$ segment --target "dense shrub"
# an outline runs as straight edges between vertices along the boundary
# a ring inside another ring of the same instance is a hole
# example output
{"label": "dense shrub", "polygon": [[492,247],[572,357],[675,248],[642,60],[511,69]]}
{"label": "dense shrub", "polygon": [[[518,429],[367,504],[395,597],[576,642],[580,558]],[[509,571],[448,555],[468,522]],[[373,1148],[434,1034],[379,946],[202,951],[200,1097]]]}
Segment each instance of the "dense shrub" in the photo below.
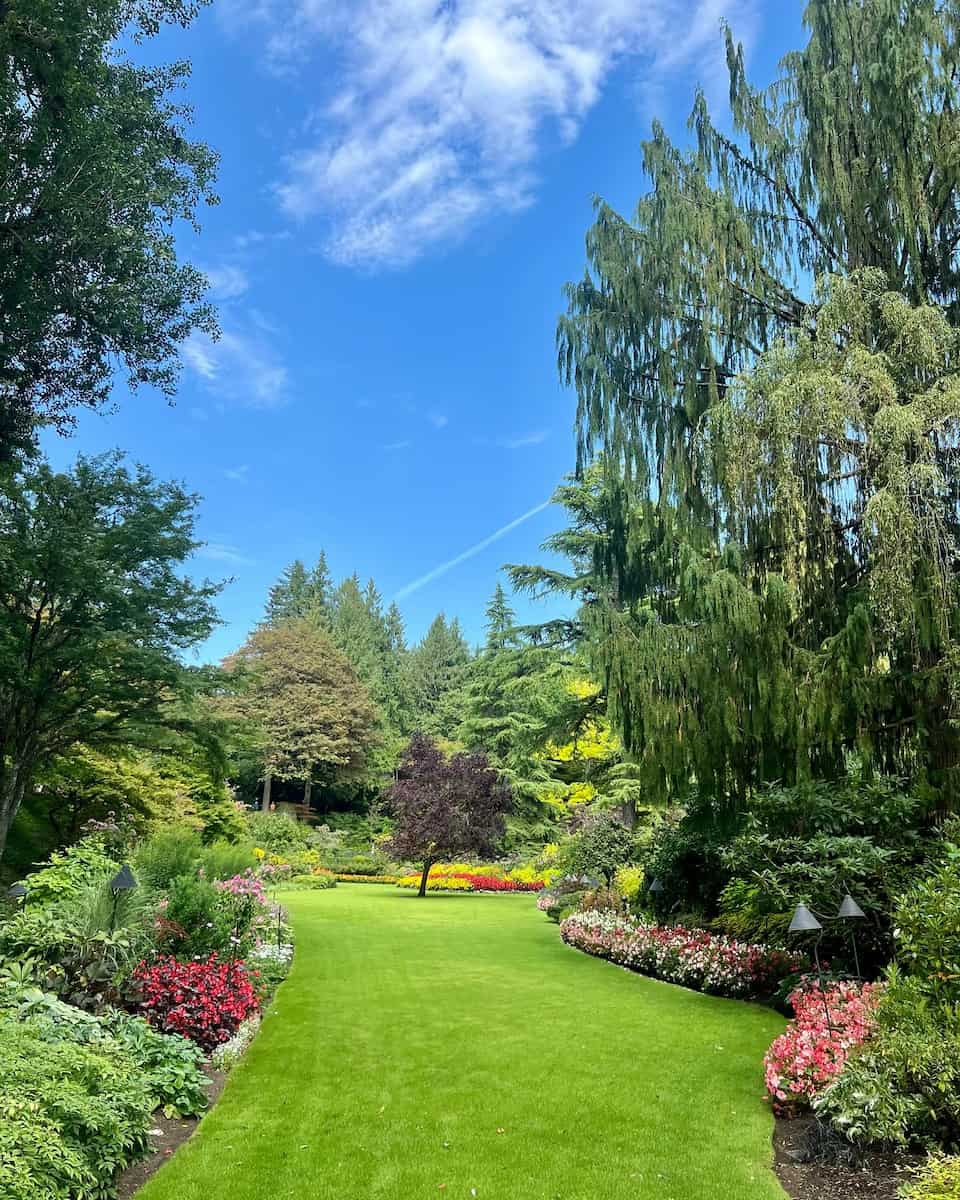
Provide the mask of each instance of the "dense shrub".
{"label": "dense shrub", "polygon": [[960,1157],[952,1156],[934,1155],[917,1170],[914,1180],[899,1192],[901,1200],[960,1200]]}
{"label": "dense shrub", "polygon": [[253,922],[261,901],[248,891],[239,894],[223,886],[194,876],[182,876],[172,881],[167,900],[162,903],[157,923],[157,940],[160,948],[181,957],[203,957],[213,953],[235,956],[248,949]]}
{"label": "dense shrub", "polygon": [[875,1010],[876,1034],[850,1056],[839,1078],[814,1105],[818,1115],[851,1141],[906,1146],[960,1146],[960,1013],[937,1006],[928,995],[923,980],[903,978],[894,970]]}
{"label": "dense shrub", "polygon": [[319,871],[315,873],[302,875],[295,875],[283,886],[292,890],[326,890],[336,887],[337,877],[330,872]]}
{"label": "dense shrub", "polygon": [[635,861],[639,850],[634,834],[612,814],[600,812],[592,815],[579,832],[572,836],[561,850],[559,868],[573,874],[584,874],[601,876],[609,885],[619,867]]}
{"label": "dense shrub", "polygon": [[569,945],[648,975],[712,994],[740,998],[770,996],[782,978],[800,969],[803,964],[798,956],[764,946],[747,944],[699,930],[645,925],[630,917],[608,910],[575,913],[562,921],[560,929],[563,940]]}
{"label": "dense shrub", "polygon": [[88,1045],[46,1040],[29,1024],[0,1015],[0,1193],[7,1200],[60,1200],[78,1195],[94,1200],[110,1196],[115,1173],[141,1156],[147,1145],[146,1133],[152,1109],[152,1097],[144,1075],[116,1042]]}
{"label": "dense shrub", "polygon": [[196,873],[204,849],[199,834],[192,830],[184,828],[171,828],[158,831],[141,844],[135,856],[134,869],[137,877],[144,886],[157,892],[165,892],[175,879]]}
{"label": "dense shrub", "polygon": [[840,1073],[852,1048],[862,1044],[873,1032],[874,1023],[873,1014],[878,998],[877,986],[848,983],[834,983],[821,988],[818,982],[807,981],[792,992],[788,1000],[795,1015],[785,1031],[773,1043],[764,1060],[766,1086],[777,1110],[786,1111],[807,1107],[824,1092]]}
{"label": "dense shrub", "polygon": [[139,964],[133,975],[133,999],[137,1010],[156,1028],[166,1033],[176,1033],[189,1038],[208,1051],[229,1040],[241,1023],[260,1007],[253,985],[242,962],[210,955],[206,960],[183,963],[171,958],[161,958],[154,962]]}
{"label": "dense shrub", "polygon": [[199,861],[200,870],[206,878],[213,880],[222,880],[243,874],[253,868],[256,862],[251,844],[216,841],[209,845],[204,846]]}
{"label": "dense shrub", "polygon": [[101,1048],[126,1056],[144,1076],[153,1108],[162,1108],[167,1115],[180,1117],[198,1115],[206,1108],[205,1078],[202,1073],[202,1053],[192,1042],[180,1036],[163,1034],[153,1029],[145,1020],[115,1009],[93,1016],[48,994],[32,991],[0,993],[0,1008],[5,1016],[28,1024],[31,1031],[45,1042],[69,1041],[75,1044]]}
{"label": "dense shrub", "polygon": [[270,854],[276,854],[307,848],[310,838],[310,829],[287,814],[279,812],[249,813],[246,818],[248,835],[254,846],[260,848]]}
{"label": "dense shrub", "polygon": [[895,951],[897,961],[903,971],[921,981],[925,989],[938,1004],[949,1006],[960,1004],[960,857],[950,846],[951,858],[944,865],[908,889],[900,898],[894,914]]}
{"label": "dense shrub", "polygon": [[34,907],[51,905],[75,899],[88,888],[101,884],[118,871],[119,863],[109,854],[102,838],[92,837],[81,840],[66,849],[53,852],[47,864],[27,876],[24,881],[28,891],[29,906]]}
{"label": "dense shrub", "polygon": [[379,875],[371,875],[353,874],[342,872],[337,872],[336,877],[338,881],[345,882],[379,884],[396,884],[400,882],[400,876],[387,874]]}

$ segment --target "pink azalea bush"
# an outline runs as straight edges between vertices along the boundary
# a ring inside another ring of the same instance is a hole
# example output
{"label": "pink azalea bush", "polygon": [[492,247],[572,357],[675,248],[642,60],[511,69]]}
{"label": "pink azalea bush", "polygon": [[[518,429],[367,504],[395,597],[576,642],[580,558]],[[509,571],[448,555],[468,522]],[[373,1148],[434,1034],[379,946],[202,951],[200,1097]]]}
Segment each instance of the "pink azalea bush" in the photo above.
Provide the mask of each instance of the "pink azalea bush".
{"label": "pink azalea bush", "polygon": [[765,946],[741,942],[703,930],[650,925],[612,910],[575,912],[560,924],[561,936],[566,943],[585,952],[604,958],[640,973],[711,994],[736,998],[755,997],[772,994],[781,979],[802,969],[805,963],[800,956]]}
{"label": "pink azalea bush", "polygon": [[881,985],[846,982],[830,984],[821,990],[819,982],[806,982],[791,994],[789,1002],[795,1014],[786,1031],[774,1041],[764,1059],[766,1087],[778,1112],[786,1113],[807,1107],[839,1076],[851,1049],[869,1039],[874,1027],[874,1013]]}

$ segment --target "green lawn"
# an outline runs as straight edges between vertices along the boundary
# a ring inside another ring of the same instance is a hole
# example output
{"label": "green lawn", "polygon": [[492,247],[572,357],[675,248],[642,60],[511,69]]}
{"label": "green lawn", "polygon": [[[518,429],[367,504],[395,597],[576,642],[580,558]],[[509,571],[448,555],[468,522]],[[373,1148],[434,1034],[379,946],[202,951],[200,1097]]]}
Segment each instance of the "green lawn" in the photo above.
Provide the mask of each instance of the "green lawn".
{"label": "green lawn", "polygon": [[567,948],[529,896],[416,895],[387,887],[340,885],[335,891],[292,893],[287,899],[298,937],[295,964],[252,1047],[233,1073],[220,1102],[190,1142],[149,1182],[137,1200],[415,1200],[434,1197],[524,1200],[771,1200],[784,1197],[770,1169],[772,1120],[762,1102],[761,1054],[783,1024],[773,1012],[652,982]]}

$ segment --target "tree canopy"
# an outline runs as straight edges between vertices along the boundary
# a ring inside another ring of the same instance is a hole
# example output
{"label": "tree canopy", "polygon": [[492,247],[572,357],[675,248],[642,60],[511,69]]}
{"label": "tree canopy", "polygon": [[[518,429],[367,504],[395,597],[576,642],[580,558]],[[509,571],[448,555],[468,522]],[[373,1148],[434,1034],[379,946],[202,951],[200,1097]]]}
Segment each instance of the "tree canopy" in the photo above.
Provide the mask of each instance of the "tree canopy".
{"label": "tree canopy", "polygon": [[467,854],[485,855],[495,853],[505,833],[505,817],[513,801],[510,790],[482,753],[458,753],[447,759],[430,737],[415,733],[402,757],[395,782],[384,794],[385,803],[395,822],[390,851],[398,857],[424,862],[420,896],[425,894],[430,867],[444,857],[455,859]]}
{"label": "tree canopy", "polygon": [[188,63],[142,67],[119,48],[125,34],[140,38],[156,33],[164,22],[187,25],[200,6],[188,0],[75,0],[5,0],[0,6],[0,455],[32,440],[36,421],[67,427],[73,407],[100,405],[107,399],[118,362],[125,364],[130,385],[149,384],[173,396],[178,372],[178,347],[193,330],[216,333],[214,314],[204,300],[205,280],[198,270],[178,260],[172,230],[176,221],[194,222],[200,204],[214,202],[215,154],[186,136],[191,111],[175,96],[189,73]]}
{"label": "tree canopy", "polygon": [[179,655],[207,637],[217,620],[212,602],[219,588],[212,583],[195,584],[177,572],[198,544],[194,536],[196,498],[175,484],[159,482],[142,466],[130,470],[117,454],[95,459],[79,459],[72,471],[56,472],[44,462],[24,464],[0,475],[0,855],[10,826],[40,766],[79,742],[92,748],[140,738],[153,728],[189,726],[187,709],[176,701],[189,694],[196,674],[183,667]]}

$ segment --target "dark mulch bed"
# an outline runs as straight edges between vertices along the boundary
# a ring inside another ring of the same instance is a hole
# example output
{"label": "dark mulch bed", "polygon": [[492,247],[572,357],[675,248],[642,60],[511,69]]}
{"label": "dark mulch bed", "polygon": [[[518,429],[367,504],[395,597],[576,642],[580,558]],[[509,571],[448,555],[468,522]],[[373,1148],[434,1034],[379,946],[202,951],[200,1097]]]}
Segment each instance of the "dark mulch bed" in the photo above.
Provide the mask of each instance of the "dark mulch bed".
{"label": "dark mulch bed", "polygon": [[776,1172],[784,1189],[792,1200],[897,1200],[898,1190],[910,1177],[909,1170],[918,1161],[912,1157],[870,1153],[862,1154],[858,1160],[847,1163],[839,1161],[850,1156],[850,1149],[842,1142],[823,1142],[814,1119],[808,1117],[777,1121],[774,1139]]}
{"label": "dark mulch bed", "polygon": [[[198,1117],[181,1120],[166,1118],[160,1111],[154,1114],[150,1140],[152,1150],[149,1156],[122,1172],[117,1181],[117,1200],[130,1200],[146,1181],[193,1133],[199,1122]],[[208,1068],[204,1072],[210,1081],[206,1089],[211,1108],[223,1090],[227,1077],[225,1073]]]}

